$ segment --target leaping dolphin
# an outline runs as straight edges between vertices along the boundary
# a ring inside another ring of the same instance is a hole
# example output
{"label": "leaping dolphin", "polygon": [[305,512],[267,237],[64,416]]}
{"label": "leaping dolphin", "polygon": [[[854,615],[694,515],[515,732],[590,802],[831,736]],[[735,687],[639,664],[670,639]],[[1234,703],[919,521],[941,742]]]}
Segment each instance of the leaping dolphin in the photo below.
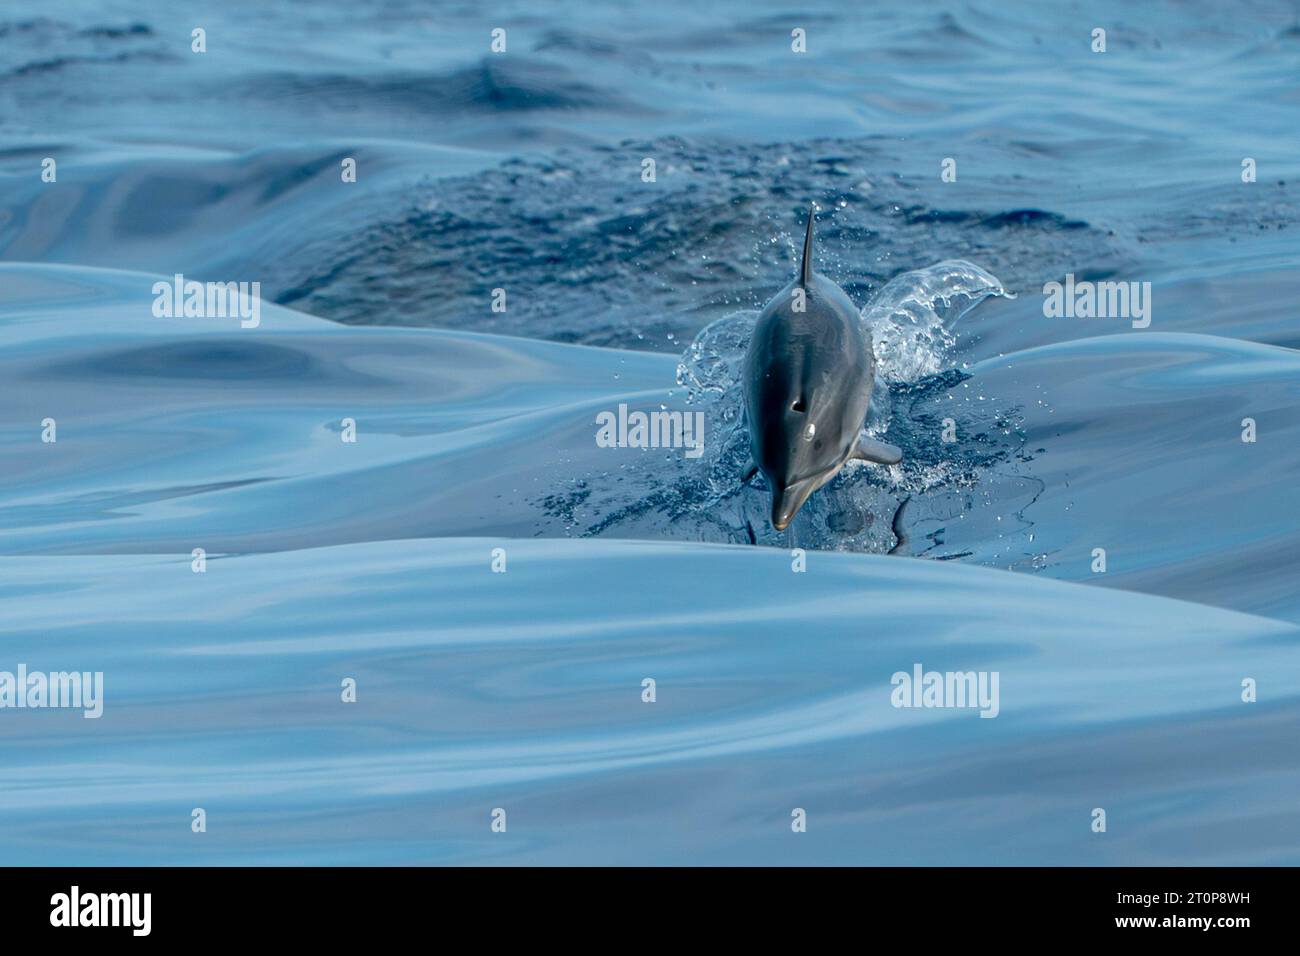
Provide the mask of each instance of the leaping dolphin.
{"label": "leaping dolphin", "polygon": [[898,464],[903,454],[897,446],[860,437],[872,394],[875,363],[871,336],[849,296],[836,284],[813,270],[814,208],[810,207],[800,272],[762,311],[750,341],[744,365],[744,393],[752,461],[746,480],[761,469],[773,493],[771,521],[778,532],[785,529],[808,498],[831,479],[853,458],[884,464]]}

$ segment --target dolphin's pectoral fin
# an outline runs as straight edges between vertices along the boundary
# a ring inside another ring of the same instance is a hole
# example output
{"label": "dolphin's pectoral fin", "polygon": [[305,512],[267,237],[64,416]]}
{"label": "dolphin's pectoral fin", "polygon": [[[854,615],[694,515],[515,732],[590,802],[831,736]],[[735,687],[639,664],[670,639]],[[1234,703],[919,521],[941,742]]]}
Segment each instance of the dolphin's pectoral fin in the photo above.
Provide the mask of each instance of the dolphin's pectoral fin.
{"label": "dolphin's pectoral fin", "polygon": [[902,450],[894,445],[860,436],[852,458],[880,464],[891,465],[899,463],[902,458]]}
{"label": "dolphin's pectoral fin", "polygon": [[741,481],[742,485],[748,484],[755,476],[758,472],[758,467],[751,459],[747,461],[745,469],[742,474]]}

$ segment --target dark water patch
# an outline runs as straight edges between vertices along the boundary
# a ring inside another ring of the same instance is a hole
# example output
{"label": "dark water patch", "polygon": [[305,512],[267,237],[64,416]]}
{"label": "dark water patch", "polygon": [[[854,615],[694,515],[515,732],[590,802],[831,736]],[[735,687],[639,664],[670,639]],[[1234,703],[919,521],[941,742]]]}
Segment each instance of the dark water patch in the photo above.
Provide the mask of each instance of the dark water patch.
{"label": "dark water patch", "polygon": [[1022,227],[1058,230],[1089,229],[1089,223],[1079,220],[1073,220],[1058,214],[1036,209],[1021,209],[995,213],[975,211],[935,209],[921,206],[911,206],[901,211],[909,223],[931,222],[936,223],[980,226],[993,229],[1009,227]]}
{"label": "dark water patch", "polygon": [[826,516],[826,527],[833,532],[843,534],[858,534],[865,530],[874,520],[874,515],[853,506],[842,511],[832,513]]}
{"label": "dark water patch", "polygon": [[[97,353],[89,359],[55,365],[45,371],[51,377],[81,380],[89,376],[120,378],[126,380],[149,379],[182,379],[194,381],[246,382],[253,386],[274,378],[297,383],[320,380],[326,372],[311,355],[300,350],[262,343],[225,339],[210,339],[205,341],[177,342]],[[237,321],[193,319],[187,321]]]}
{"label": "dark water patch", "polygon": [[65,22],[42,17],[23,20],[9,21],[0,22],[0,39],[33,34],[44,34],[51,35],[62,32],[70,32],[73,28]]}
{"label": "dark water patch", "polygon": [[1059,214],[1037,209],[1018,209],[981,217],[980,224],[987,227],[996,229],[1011,226],[1047,228],[1061,230],[1090,229],[1089,224],[1083,221],[1069,219]]}
{"label": "dark water patch", "polygon": [[153,29],[146,23],[137,22],[124,26],[94,26],[79,30],[77,36],[90,37],[99,39],[118,40],[139,37],[151,37],[155,35]]}
{"label": "dark water patch", "polygon": [[165,62],[179,59],[158,42],[158,36],[147,23],[136,21],[123,24],[98,24],[82,25],[44,17],[0,22],[0,82],[56,74],[70,67],[111,65],[135,62]]}
{"label": "dark water patch", "polygon": [[7,76],[14,79],[58,72],[70,67],[85,65],[108,65],[142,61],[162,63],[179,60],[175,55],[160,51],[122,51],[111,55],[74,55],[58,56],[26,63],[10,71]]}
{"label": "dark water patch", "polygon": [[235,91],[242,100],[289,99],[302,102],[302,108],[314,113],[359,110],[375,110],[424,114],[424,123],[432,119],[426,111],[501,113],[517,113],[552,110],[596,110],[643,111],[647,108],[609,89],[589,83],[569,69],[546,60],[518,57],[484,57],[475,64],[440,73],[405,71],[376,75],[332,74],[308,77],[297,73],[275,73],[248,80]]}
{"label": "dark water patch", "polygon": [[[1114,259],[1115,240],[1087,223],[1045,210],[955,212],[918,203],[917,191],[889,171],[897,162],[877,140],[831,140],[750,147],[667,139],[561,152],[553,158],[517,158],[476,175],[425,183],[378,211],[346,238],[288,250],[278,269],[276,301],[344,323],[441,326],[621,348],[675,351],[708,321],[737,308],[758,308],[791,276],[808,201],[819,202],[819,267],[861,302],[900,269],[936,260],[936,250],[982,262],[1011,286],[1041,284],[1044,267],[1063,274],[1082,262]],[[492,312],[493,289],[506,290],[506,312]],[[655,182],[642,181],[643,160],[655,160]]]}

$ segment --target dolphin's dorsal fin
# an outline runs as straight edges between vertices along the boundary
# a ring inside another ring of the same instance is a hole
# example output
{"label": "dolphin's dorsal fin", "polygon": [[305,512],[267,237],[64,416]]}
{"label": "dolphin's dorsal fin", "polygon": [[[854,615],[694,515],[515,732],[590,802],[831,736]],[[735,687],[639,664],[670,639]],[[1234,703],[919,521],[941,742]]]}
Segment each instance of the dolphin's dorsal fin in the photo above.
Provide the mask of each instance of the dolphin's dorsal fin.
{"label": "dolphin's dorsal fin", "polygon": [[813,233],[815,205],[810,205],[805,238],[800,276],[800,284],[806,288],[811,282],[814,270],[812,253],[813,245]]}

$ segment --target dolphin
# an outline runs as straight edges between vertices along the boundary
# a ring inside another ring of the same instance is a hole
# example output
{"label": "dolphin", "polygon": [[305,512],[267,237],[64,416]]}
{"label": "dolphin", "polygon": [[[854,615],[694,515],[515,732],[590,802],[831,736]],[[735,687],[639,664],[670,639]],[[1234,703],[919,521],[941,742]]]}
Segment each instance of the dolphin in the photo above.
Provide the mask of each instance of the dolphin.
{"label": "dolphin", "polygon": [[809,212],[800,273],[766,305],[758,319],[744,360],[743,383],[751,456],[745,482],[761,470],[773,492],[771,522],[777,531],[785,530],[806,500],[853,458],[881,464],[897,464],[903,456],[899,447],[860,436],[872,395],[875,362],[871,337],[850,297],[834,282],[816,272],[813,266],[814,206]]}

